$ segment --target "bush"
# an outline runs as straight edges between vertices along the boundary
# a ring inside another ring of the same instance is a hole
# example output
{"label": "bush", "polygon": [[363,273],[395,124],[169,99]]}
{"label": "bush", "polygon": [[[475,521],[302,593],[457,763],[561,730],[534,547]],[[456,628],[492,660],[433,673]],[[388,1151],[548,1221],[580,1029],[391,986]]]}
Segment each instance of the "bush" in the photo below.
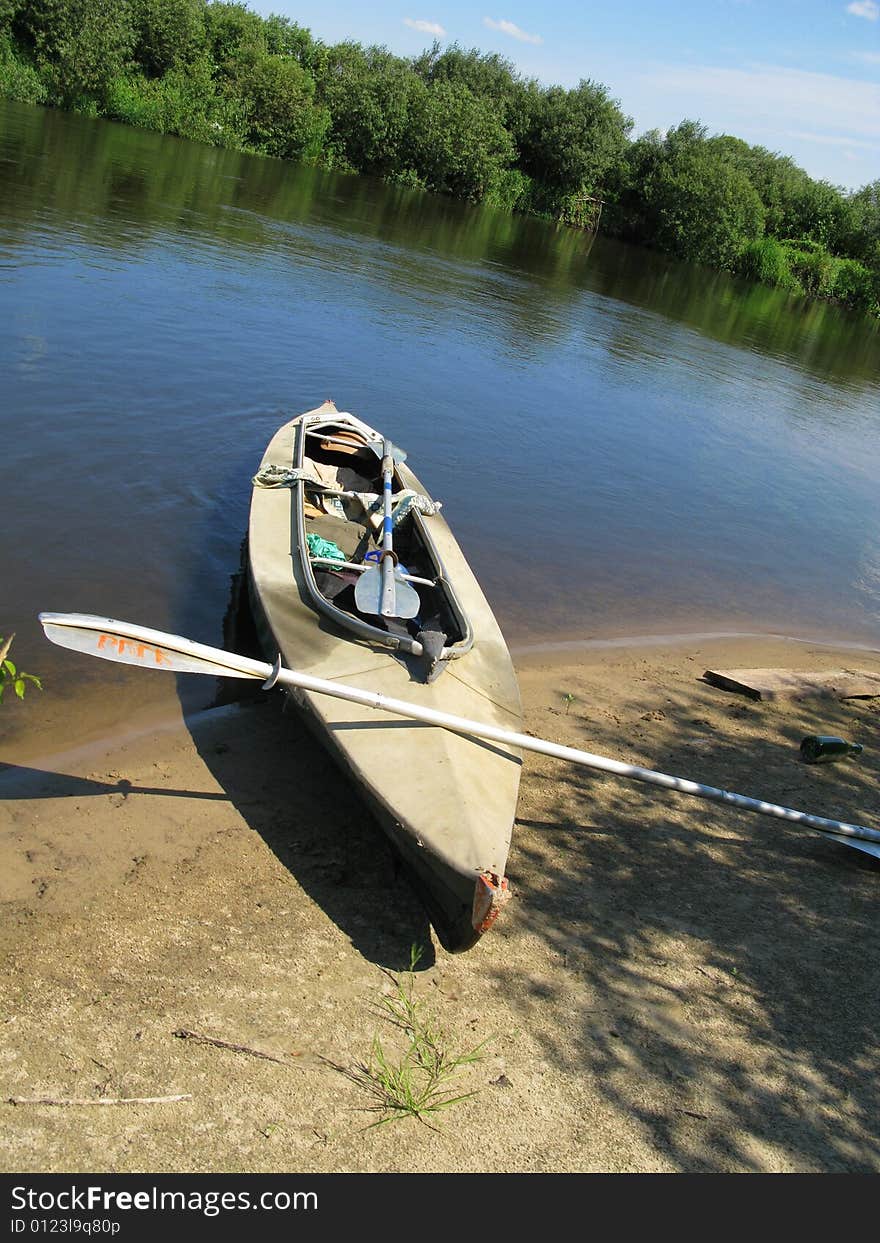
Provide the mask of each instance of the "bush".
{"label": "bush", "polygon": [[424,179],[428,189],[479,202],[496,186],[513,159],[515,152],[511,138],[488,103],[472,95],[467,88],[456,88],[445,82],[441,82],[417,93],[410,113],[406,149],[412,153],[411,164]]}
{"label": "bush", "polygon": [[152,88],[147,80],[139,77],[120,77],[113,80],[108,87],[104,114],[110,119],[141,128],[163,131],[165,111],[160,92]]}
{"label": "bush", "polygon": [[390,183],[411,189],[423,190],[426,188],[423,180],[416,171],[410,168],[405,168],[390,175],[386,178]]}
{"label": "bush", "polygon": [[787,238],[782,240],[782,245],[795,251],[814,255],[827,253],[826,249],[820,242],[808,237],[801,237],[797,238]]}
{"label": "bush", "polygon": [[501,171],[494,180],[484,199],[487,204],[504,210],[525,212],[530,209],[533,187],[532,179],[517,168],[509,168]]}
{"label": "bush", "polygon": [[330,121],[329,110],[314,104],[315,83],[308,71],[292,58],[248,49],[228,63],[229,80],[227,91],[241,106],[246,119],[245,142],[250,149],[282,158],[313,160],[319,155]]}
{"label": "bush", "polygon": [[683,259],[722,268],[735,269],[747,246],[762,234],[764,214],[760,199],[746,176],[714,152],[707,143],[698,140],[672,146],[667,158],[661,161],[645,187],[646,196],[656,220],[655,245]]}
{"label": "bush", "polygon": [[196,59],[206,40],[205,19],[205,6],[203,0],[131,0],[135,36],[134,59],[147,77],[160,77],[169,70]]}
{"label": "bush", "polygon": [[332,120],[328,144],[334,153],[334,166],[338,168],[340,159],[348,166],[358,171],[393,179],[405,170],[415,170],[415,154],[407,139],[411,114],[417,98],[426,94],[426,87],[405,62],[378,48],[364,49],[350,43],[342,43],[328,50],[320,70],[317,98],[329,111]]}
{"label": "bush", "polygon": [[773,238],[766,237],[751,241],[747,245],[737,265],[737,272],[747,278],[768,285],[791,289],[801,289],[792,273],[787,251],[781,243]]}
{"label": "bush", "polygon": [[849,210],[848,227],[844,240],[843,251],[850,257],[872,266],[880,268],[880,178],[848,197],[847,204]]}
{"label": "bush", "polygon": [[219,96],[212,81],[210,66],[205,60],[188,67],[169,71],[160,79],[148,79],[138,75],[116,77],[109,85],[104,113],[109,118],[142,128],[168,133],[218,146],[239,146],[242,141],[242,126],[241,109],[232,101]]}
{"label": "bush", "polygon": [[784,244],[791,271],[806,293],[818,297],[831,297],[838,261],[821,247],[817,248],[804,249],[800,244],[796,246]]}
{"label": "bush", "polygon": [[833,297],[851,307],[876,314],[880,313],[880,273],[872,271],[854,259],[839,259],[831,291]]}
{"label": "bush", "polygon": [[109,3],[105,0],[41,0],[37,3],[22,4],[16,24],[22,43],[33,48],[36,63],[49,88],[47,96],[48,102],[91,115],[96,113],[105,102],[108,85],[123,73],[133,51],[135,36],[129,3]]}
{"label": "bush", "polygon": [[581,81],[578,87],[570,90],[557,87],[526,93],[518,103],[523,115],[512,121],[518,133],[520,165],[530,176],[564,194],[596,193],[611,168],[623,158],[632,121],[622,113],[617,102],[610,98],[605,86],[589,81]]}
{"label": "bush", "polygon": [[848,306],[875,314],[880,312],[880,274],[855,260],[837,258],[811,239],[783,242],[769,237],[750,242],[737,265],[738,272],[749,279],[818,297],[833,298]]}
{"label": "bush", "polygon": [[36,68],[22,56],[17,56],[8,40],[0,38],[0,96],[23,103],[40,104],[46,99],[47,89]]}

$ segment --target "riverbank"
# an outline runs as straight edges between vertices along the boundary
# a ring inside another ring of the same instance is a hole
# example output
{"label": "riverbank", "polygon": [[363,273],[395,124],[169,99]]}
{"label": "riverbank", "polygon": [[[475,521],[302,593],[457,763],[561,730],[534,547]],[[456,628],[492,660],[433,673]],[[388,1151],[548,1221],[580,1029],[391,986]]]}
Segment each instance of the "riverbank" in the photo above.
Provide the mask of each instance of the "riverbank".
{"label": "riverbank", "polygon": [[[166,1104],[105,1107],[4,1105],[0,1158],[8,1171],[356,1170],[879,1171],[876,990],[878,863],[811,832],[527,756],[509,869],[514,898],[494,930],[470,954],[454,957],[428,947],[414,986],[458,1050],[488,1040],[484,1060],[462,1071],[460,1087],[478,1093],[438,1119],[439,1131],[406,1120],[369,1130],[365,1093],[336,1069],[368,1057],[375,1032],[393,1049],[396,1036],[373,1008],[417,943],[432,946],[424,916],[356,795],[277,697],[151,725],[112,746],[98,742],[53,758],[2,752],[2,989],[2,1097],[188,1096]],[[753,702],[700,681],[712,667],[880,668],[880,655],[775,639],[722,639],[517,655],[528,729],[543,737],[823,814],[875,825],[880,821],[880,701]],[[865,744],[862,759],[818,768],[799,763],[796,744],[808,732],[840,733]],[[181,1029],[274,1055],[275,1061],[173,1035]],[[68,738],[82,740],[89,724],[69,701]]]}
{"label": "riverbank", "polygon": [[[437,44],[410,58],[347,41],[332,47],[284,17],[260,18],[241,9],[231,24],[223,6],[209,4],[171,33],[156,16],[138,33],[124,14],[109,16],[101,34],[88,26],[74,34],[64,11],[0,24],[0,96],[20,104],[42,104],[202,144],[385,181],[404,190],[424,191],[607,234],[682,260],[728,272],[805,299],[827,299],[876,319],[880,313],[876,188],[869,184],[853,194],[814,179],[791,160],[688,120],[632,140],[632,121],[602,83],[584,80],[574,89],[541,86],[520,76],[511,62]],[[361,106],[367,96],[373,102],[368,116]]]}

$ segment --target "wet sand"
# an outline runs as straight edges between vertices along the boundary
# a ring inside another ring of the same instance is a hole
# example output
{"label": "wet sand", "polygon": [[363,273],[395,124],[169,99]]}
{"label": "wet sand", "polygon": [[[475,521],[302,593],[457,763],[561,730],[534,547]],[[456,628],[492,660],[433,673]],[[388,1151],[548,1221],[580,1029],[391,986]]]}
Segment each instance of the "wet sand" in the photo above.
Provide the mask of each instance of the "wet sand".
{"label": "wet sand", "polygon": [[[44,747],[13,742],[0,749],[0,890],[4,911],[0,941],[0,1097],[191,1097],[162,1105],[1,1105],[0,1162],[9,1171],[878,1171],[879,862],[805,829],[527,755],[508,874],[515,895],[491,933],[470,953],[452,957],[436,946],[418,902],[353,790],[277,695],[183,719],[170,691],[110,741],[89,737],[88,707],[67,696]],[[515,653],[529,730],[542,737],[824,815],[880,826],[880,700],[757,702],[710,687],[700,677],[707,667],[880,668],[880,653],[766,638],[693,638]],[[486,1041],[483,1059],[463,1069],[455,1086],[476,1094],[435,1118],[436,1131],[409,1119],[370,1129],[369,1096],[339,1070],[368,1057],[375,1033],[393,1050],[398,1036],[375,1009],[416,943],[425,948],[414,986],[455,1052]],[[798,742],[810,732],[839,733],[865,745],[862,758],[816,768],[799,763]],[[182,1029],[273,1055],[278,1061],[173,1035]]]}

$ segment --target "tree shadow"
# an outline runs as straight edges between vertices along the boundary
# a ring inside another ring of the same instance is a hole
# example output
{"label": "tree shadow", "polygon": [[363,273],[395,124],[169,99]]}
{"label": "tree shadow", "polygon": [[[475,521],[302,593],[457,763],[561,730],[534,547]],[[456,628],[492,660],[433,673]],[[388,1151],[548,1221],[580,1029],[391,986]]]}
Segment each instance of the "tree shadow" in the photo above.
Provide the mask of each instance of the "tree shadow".
{"label": "tree shadow", "polygon": [[[527,766],[508,874],[518,895],[517,916],[558,966],[543,978],[501,964],[495,976],[541,1045],[546,1061],[587,1082],[607,1105],[638,1122],[649,1143],[675,1169],[693,1171],[759,1170],[876,1171],[880,1168],[878,1062],[880,1021],[878,891],[878,861],[801,827],[533,757]],[[615,701],[613,712],[597,719],[556,713],[556,734],[571,745],[850,822],[876,824],[880,818],[880,710],[876,704],[766,705],[691,687],[662,692],[662,711],[646,711],[646,700]],[[864,761],[814,767],[799,762],[798,741],[808,732],[840,733],[865,743]],[[562,1031],[546,1016],[563,1008],[573,1023]]]}

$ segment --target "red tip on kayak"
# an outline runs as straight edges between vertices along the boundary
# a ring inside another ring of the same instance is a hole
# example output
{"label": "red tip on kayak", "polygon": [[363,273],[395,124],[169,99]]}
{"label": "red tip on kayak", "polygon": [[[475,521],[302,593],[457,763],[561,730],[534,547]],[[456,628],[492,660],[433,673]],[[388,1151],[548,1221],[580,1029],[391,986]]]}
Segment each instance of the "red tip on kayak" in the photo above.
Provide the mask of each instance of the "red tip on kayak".
{"label": "red tip on kayak", "polygon": [[500,911],[511,897],[507,878],[488,872],[479,874],[475,886],[472,919],[473,928],[481,934],[489,930],[497,918]]}

